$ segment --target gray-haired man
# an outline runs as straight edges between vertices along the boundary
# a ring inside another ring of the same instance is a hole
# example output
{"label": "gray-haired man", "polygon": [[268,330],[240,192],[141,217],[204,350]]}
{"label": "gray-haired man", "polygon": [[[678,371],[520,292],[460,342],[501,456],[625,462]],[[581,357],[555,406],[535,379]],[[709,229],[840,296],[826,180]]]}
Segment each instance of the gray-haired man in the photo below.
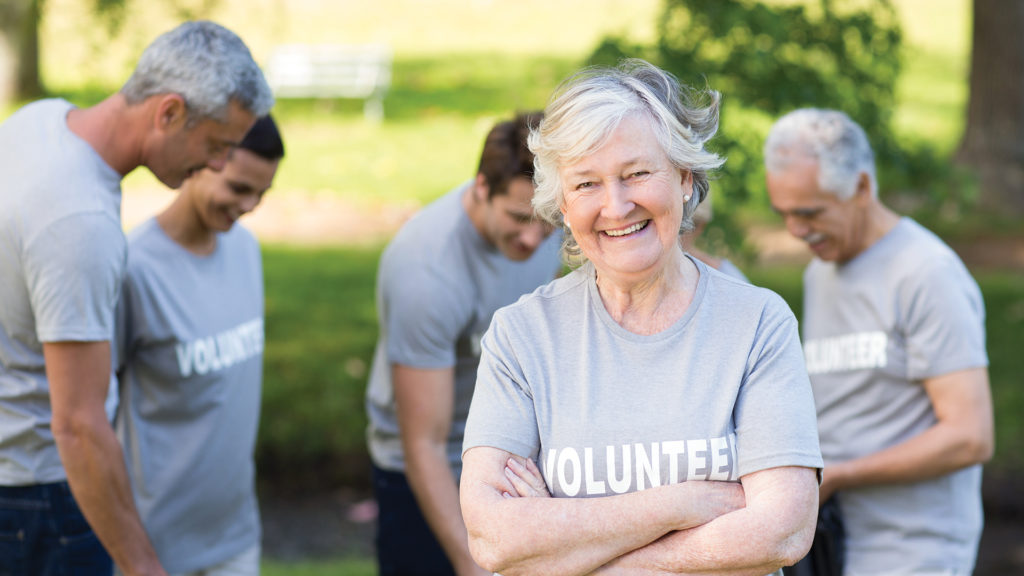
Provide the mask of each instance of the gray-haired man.
{"label": "gray-haired man", "polygon": [[767,187],[773,209],[783,217],[790,234],[805,241],[816,256],[804,273],[803,346],[815,399],[824,469],[819,499],[837,498],[846,529],[846,576],[893,574],[908,575],[969,575],[973,569],[982,526],[980,489],[981,465],[993,451],[993,426],[985,344],[984,306],[978,286],[955,253],[930,231],[885,207],[878,199],[873,153],[863,130],[842,112],[803,108],[780,118],[765,143]]}
{"label": "gray-haired man", "polygon": [[273,104],[271,92],[245,44],[232,32],[211,22],[188,22],[157,38],[144,52],[131,78],[120,91],[90,108],[78,109],[62,99],[42,100],[25,106],[0,125],[0,171],[6,189],[0,199],[0,391],[0,528],[18,536],[13,540],[0,538],[0,574],[59,574],[74,568],[76,574],[111,574],[111,556],[125,574],[164,574],[138,518],[106,402],[112,380],[110,341],[127,252],[120,221],[120,180],[136,167],[145,165],[163,183],[176,189],[189,175],[205,167],[222,169],[229,150]]}

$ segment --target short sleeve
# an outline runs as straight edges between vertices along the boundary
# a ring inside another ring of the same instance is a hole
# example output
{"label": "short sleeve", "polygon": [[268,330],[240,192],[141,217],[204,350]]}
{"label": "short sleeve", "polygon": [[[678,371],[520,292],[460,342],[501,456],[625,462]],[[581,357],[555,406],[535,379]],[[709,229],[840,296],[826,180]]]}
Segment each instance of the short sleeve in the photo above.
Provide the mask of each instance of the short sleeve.
{"label": "short sleeve", "polygon": [[489,330],[485,334],[481,343],[482,349],[475,390],[471,403],[464,436],[463,453],[473,447],[486,446],[497,448],[524,457],[535,458],[539,450],[540,442],[536,413],[532,395],[516,358],[522,356],[513,349],[506,325],[501,321],[502,315],[507,310],[500,310],[496,315]]}
{"label": "short sleeve", "polygon": [[33,238],[25,249],[23,263],[39,340],[43,342],[78,341],[108,341],[113,339],[115,307],[119,296],[126,258],[126,240],[118,222],[105,213],[77,213],[55,221]]}
{"label": "short sleeve", "polygon": [[473,299],[461,295],[457,288],[427,270],[409,270],[403,275],[393,275],[381,289],[387,312],[386,324],[387,334],[387,355],[390,363],[425,369],[445,368],[456,364],[456,342],[467,324],[472,313],[471,307]]}
{"label": "short sleeve", "polygon": [[900,306],[905,315],[900,321],[904,327],[908,357],[907,378],[918,380],[969,368],[988,366],[988,360],[985,346],[984,305],[979,288],[966,270],[952,258],[930,261],[919,273],[909,276],[907,284],[900,288]]}
{"label": "short sleeve", "polygon": [[776,296],[769,300],[760,320],[748,362],[748,368],[739,392],[735,407],[739,476],[774,467],[784,466],[823,467],[818,440],[816,413],[811,389],[798,336],[796,319],[781,300]]}

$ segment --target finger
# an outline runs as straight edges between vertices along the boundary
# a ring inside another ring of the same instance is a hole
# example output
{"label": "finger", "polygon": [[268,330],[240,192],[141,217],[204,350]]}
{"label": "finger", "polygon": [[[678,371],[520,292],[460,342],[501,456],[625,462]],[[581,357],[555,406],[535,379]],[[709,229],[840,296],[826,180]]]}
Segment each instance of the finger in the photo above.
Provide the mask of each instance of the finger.
{"label": "finger", "polygon": [[506,465],[505,470],[505,476],[513,485],[519,496],[528,497],[534,497],[538,495],[533,487],[525,480],[518,475],[513,469]]}
{"label": "finger", "polygon": [[534,462],[530,459],[525,459],[526,465],[524,466],[514,459],[510,459],[514,469],[518,475],[528,482],[535,491],[545,495],[548,493],[546,484],[539,470]]}

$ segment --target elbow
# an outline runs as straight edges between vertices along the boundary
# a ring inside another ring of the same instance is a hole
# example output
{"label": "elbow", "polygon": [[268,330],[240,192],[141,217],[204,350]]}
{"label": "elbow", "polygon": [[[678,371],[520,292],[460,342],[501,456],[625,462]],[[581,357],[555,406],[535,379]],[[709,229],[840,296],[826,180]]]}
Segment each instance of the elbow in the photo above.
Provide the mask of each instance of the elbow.
{"label": "elbow", "polygon": [[470,554],[476,564],[491,574],[499,573],[505,576],[515,576],[522,574],[529,573],[529,571],[524,572],[521,566],[514,560],[516,556],[512,550],[500,544],[500,540],[475,537],[470,533],[469,543]]}
{"label": "elbow", "polygon": [[805,557],[809,551],[812,544],[815,530],[815,523],[810,524],[782,539],[776,547],[775,554],[777,569],[786,566],[792,566]]}
{"label": "elbow", "polygon": [[88,436],[90,429],[90,419],[82,417],[80,413],[72,413],[68,414],[54,413],[51,422],[51,430],[54,440],[58,447],[74,445]]}
{"label": "elbow", "polygon": [[474,561],[482,568],[491,573],[497,573],[505,568],[501,552],[495,544],[481,537],[475,537],[470,533],[469,542],[469,547],[470,553]]}
{"label": "elbow", "polygon": [[989,433],[981,433],[970,439],[965,446],[965,453],[967,456],[968,466],[978,464],[984,464],[991,460],[994,454],[994,440],[993,435],[990,431]]}
{"label": "elbow", "polygon": [[812,545],[817,527],[818,507],[814,505],[806,506],[797,519],[779,534],[771,551],[770,557],[774,560],[774,569],[777,570],[784,566],[793,566],[807,555]]}
{"label": "elbow", "polygon": [[491,573],[500,573],[510,576],[516,573],[510,570],[515,554],[511,548],[513,539],[507,534],[502,534],[500,520],[491,517],[487,514],[473,508],[463,501],[463,516],[468,535],[469,552],[475,563]]}

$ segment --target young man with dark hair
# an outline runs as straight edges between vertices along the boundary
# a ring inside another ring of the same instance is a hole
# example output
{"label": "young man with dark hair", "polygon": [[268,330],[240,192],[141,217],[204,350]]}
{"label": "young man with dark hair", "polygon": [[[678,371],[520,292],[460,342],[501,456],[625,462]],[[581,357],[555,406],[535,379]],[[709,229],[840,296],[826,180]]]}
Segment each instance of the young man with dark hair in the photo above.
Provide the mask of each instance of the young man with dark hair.
{"label": "young man with dark hair", "polygon": [[531,203],[533,195],[533,157],[526,145],[527,135],[539,120],[539,114],[524,114],[495,126],[486,139],[476,177],[434,202],[404,225],[382,255],[376,288],[380,333],[367,392],[369,450],[373,461],[374,486],[380,509],[377,541],[380,575],[485,574],[469,556],[467,535],[461,516],[457,489],[461,468],[462,435],[475,382],[480,351],[479,342],[496,310],[557,276],[560,239],[549,225],[535,218]]}
{"label": "young man with dark hair", "polygon": [[117,426],[138,511],[162,564],[174,574],[258,575],[261,529],[255,492],[253,455],[260,410],[264,332],[263,279],[259,244],[250,232],[234,222],[255,208],[271,185],[285,148],[272,117],[260,118],[238,146],[232,150],[222,171],[203,170],[191,176],[169,208],[130,231],[127,275],[118,309],[116,348],[120,397]]}

